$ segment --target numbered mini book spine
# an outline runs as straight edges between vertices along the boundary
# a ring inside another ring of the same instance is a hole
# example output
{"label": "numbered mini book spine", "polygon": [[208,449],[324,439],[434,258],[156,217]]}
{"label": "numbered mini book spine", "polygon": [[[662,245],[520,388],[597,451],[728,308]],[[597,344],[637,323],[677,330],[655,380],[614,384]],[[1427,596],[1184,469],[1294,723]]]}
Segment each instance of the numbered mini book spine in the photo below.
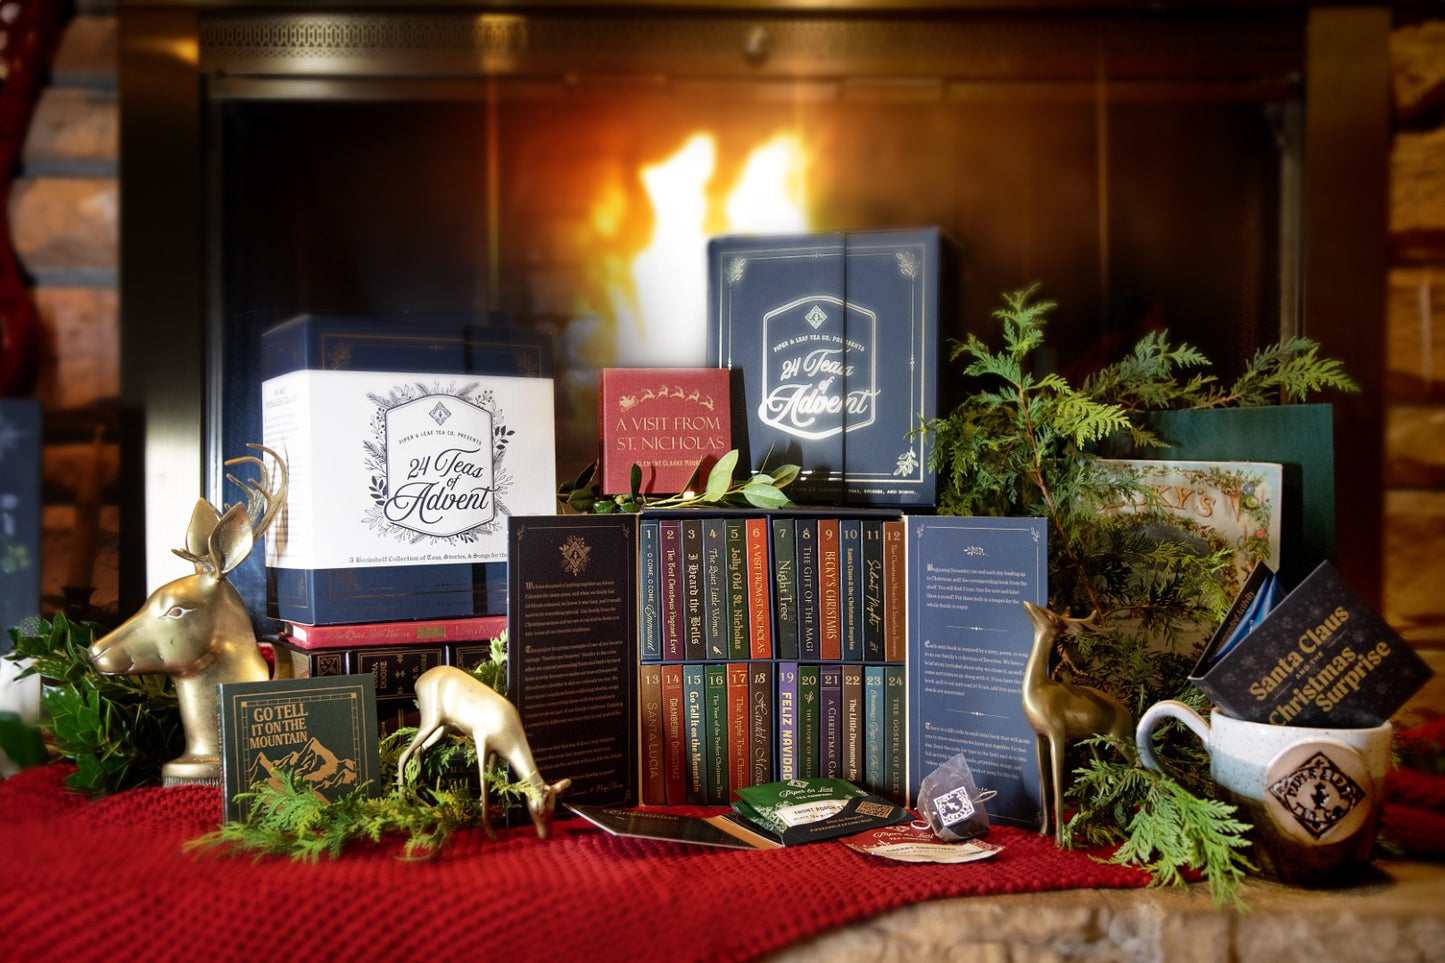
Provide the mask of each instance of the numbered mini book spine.
{"label": "numbered mini book spine", "polygon": [[772,547],[775,629],[774,639],[777,657],[786,660],[797,660],[799,656],[799,629],[797,605],[796,557],[794,520],[790,518],[773,518],[772,523]]}
{"label": "numbered mini book spine", "polygon": [[815,778],[819,775],[820,753],[820,667],[816,664],[803,664],[798,667],[798,770],[801,778]]}
{"label": "numbered mini book spine", "polygon": [[864,520],[862,527],[864,662],[884,662],[884,616],[883,541],[883,522],[878,520]]}
{"label": "numbered mini book spine", "polygon": [[885,726],[885,668],[880,665],[865,665],[864,670],[864,717],[865,727],[864,756],[864,787],[880,795],[884,790],[886,777],[885,760],[886,747]]}
{"label": "numbered mini book spine", "polygon": [[907,793],[906,776],[906,688],[904,666],[890,665],[885,668],[884,719],[884,739],[886,747],[884,758],[884,795],[899,805],[905,805]]}
{"label": "numbered mini book spine", "polygon": [[750,731],[749,741],[750,755],[750,777],[752,785],[761,785],[774,781],[774,711],[776,691],[775,680],[775,664],[771,662],[752,662],[749,669]]}
{"label": "numbered mini book spine", "polygon": [[662,595],[661,616],[663,655],[667,661],[681,661],[685,656],[684,616],[685,610],[683,599],[681,520],[660,520],[659,525],[661,591]]}
{"label": "numbered mini book spine", "polygon": [[769,554],[769,525],[766,517],[747,518],[745,529],[747,545],[747,578],[749,597],[750,637],[751,655],[753,659],[771,659],[774,655],[772,620],[772,572]]}
{"label": "numbered mini book spine", "polygon": [[907,622],[904,523],[899,520],[883,522],[883,560],[884,660],[891,663],[903,663],[906,651],[906,628]]}
{"label": "numbered mini book spine", "polygon": [[683,665],[669,663],[661,666],[666,801],[668,805],[681,805],[688,802],[687,776],[688,768],[687,729],[687,695],[683,680]]}
{"label": "numbered mini book spine", "polygon": [[727,804],[729,797],[730,772],[727,682],[727,666],[723,664],[708,664],[705,669],[708,784],[707,801],[711,804]]}
{"label": "numbered mini book spine", "polygon": [[746,523],[744,518],[730,517],[724,521],[724,531],[726,552],[728,647],[728,659],[735,661],[749,659],[751,655],[749,595],[747,563]]}
{"label": "numbered mini book spine", "polygon": [[794,662],[778,663],[777,700],[777,761],[778,779],[784,781],[801,777],[798,762],[798,664]]}
{"label": "numbered mini book spine", "polygon": [[639,679],[641,717],[640,748],[642,781],[640,799],[643,805],[665,805],[667,801],[666,780],[666,746],[664,728],[663,666],[655,663],[645,663],[640,666]]}
{"label": "numbered mini book spine", "polygon": [[661,605],[660,522],[654,519],[642,519],[638,526],[638,611],[641,661],[658,662],[663,658],[663,638]]}
{"label": "numbered mini book spine", "polygon": [[842,778],[842,664],[829,663],[820,667],[820,715],[819,776],[826,778]]}
{"label": "numbered mini book spine", "polygon": [[682,567],[683,631],[685,659],[700,661],[707,657],[707,646],[705,638],[703,536],[702,523],[694,518],[682,521]]}
{"label": "numbered mini book spine", "polygon": [[798,632],[799,660],[817,660],[821,658],[818,586],[818,562],[817,519],[798,519],[796,523],[796,552]]}
{"label": "numbered mini book spine", "polygon": [[825,518],[818,521],[817,549],[818,553],[818,593],[820,658],[825,661],[840,661],[842,657],[840,527],[839,519]]}
{"label": "numbered mini book spine", "polygon": [[846,663],[842,668],[842,778],[859,785],[863,784],[865,779],[864,750],[866,735],[864,712],[864,667],[860,664]]}
{"label": "numbered mini book spine", "polygon": [[703,520],[703,580],[704,602],[704,637],[708,659],[727,659],[730,647],[730,635],[728,611],[725,528],[721,517]]}
{"label": "numbered mini book spine", "polygon": [[710,802],[707,719],[706,667],[701,664],[686,664],[682,667],[685,699],[686,754],[687,778],[687,801],[692,804],[705,805]]}
{"label": "numbered mini book spine", "polygon": [[747,662],[729,662],[727,666],[727,704],[728,788],[734,792],[751,785],[751,759],[750,670]]}
{"label": "numbered mini book spine", "polygon": [[843,519],[839,525],[839,572],[840,594],[839,611],[842,657],[845,661],[860,662],[864,659],[863,603],[862,521],[855,519]]}

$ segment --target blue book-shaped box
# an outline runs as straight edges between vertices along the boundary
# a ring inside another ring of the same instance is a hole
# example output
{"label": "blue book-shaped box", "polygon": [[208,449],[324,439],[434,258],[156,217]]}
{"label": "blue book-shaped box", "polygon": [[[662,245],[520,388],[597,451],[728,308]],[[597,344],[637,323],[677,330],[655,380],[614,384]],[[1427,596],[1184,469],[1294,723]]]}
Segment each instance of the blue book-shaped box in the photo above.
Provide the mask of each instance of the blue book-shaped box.
{"label": "blue book-shaped box", "polygon": [[922,780],[961,751],[980,787],[998,793],[987,805],[991,819],[1029,828],[1037,824],[1040,797],[1036,737],[1022,709],[1024,670],[1035,638],[1023,602],[1047,605],[1047,559],[1046,520],[1037,518],[907,517],[908,611],[907,775],[910,799],[917,800]]}
{"label": "blue book-shaped box", "polygon": [[790,462],[804,470],[789,492],[800,503],[930,508],[937,502],[934,473],[927,466],[922,436],[909,433],[936,415],[940,299],[949,288],[942,282],[952,260],[947,243],[936,229],[904,231],[717,238],[709,243],[709,302],[708,363],[740,372],[741,391],[735,385],[733,421],[737,443],[755,470]]}
{"label": "blue book-shaped box", "polygon": [[[551,377],[550,343],[536,334],[479,326],[432,316],[371,316],[304,314],[277,325],[263,334],[260,374],[265,385],[298,371],[425,373],[436,378],[443,390],[465,390],[468,376]],[[507,612],[506,562],[499,560],[454,563],[299,567],[270,565],[266,570],[267,615],[305,625],[463,617]],[[545,435],[550,449],[552,426],[521,421],[519,412],[510,412],[506,430],[518,432],[516,438]],[[360,452],[363,441],[380,444],[378,439],[357,439],[355,449]],[[304,510],[302,505],[290,505],[288,512]],[[357,484],[368,483],[362,474]]]}

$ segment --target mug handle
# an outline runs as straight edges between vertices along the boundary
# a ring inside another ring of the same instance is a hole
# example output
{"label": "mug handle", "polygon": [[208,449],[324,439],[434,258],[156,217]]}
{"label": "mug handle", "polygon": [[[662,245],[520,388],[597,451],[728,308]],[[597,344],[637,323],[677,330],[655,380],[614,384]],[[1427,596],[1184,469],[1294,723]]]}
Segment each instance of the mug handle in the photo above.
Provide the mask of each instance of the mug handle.
{"label": "mug handle", "polygon": [[1187,704],[1176,700],[1164,700],[1150,707],[1141,718],[1136,729],[1136,744],[1141,762],[1145,767],[1155,771],[1162,771],[1162,767],[1154,752],[1152,741],[1153,730],[1167,718],[1173,718],[1183,723],[1208,747],[1211,730],[1208,722]]}

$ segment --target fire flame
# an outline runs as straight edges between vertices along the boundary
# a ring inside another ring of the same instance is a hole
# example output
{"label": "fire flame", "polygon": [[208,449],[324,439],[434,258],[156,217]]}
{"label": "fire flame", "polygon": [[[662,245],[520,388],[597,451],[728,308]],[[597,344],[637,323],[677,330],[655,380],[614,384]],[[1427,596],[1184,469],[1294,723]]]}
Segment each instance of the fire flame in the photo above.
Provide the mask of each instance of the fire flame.
{"label": "fire flame", "polygon": [[806,155],[795,135],[779,134],[751,150],[727,193],[711,191],[718,166],[718,144],[714,134],[702,132],[691,135],[673,155],[640,170],[640,178],[652,209],[654,226],[649,244],[630,263],[631,294],[615,284],[611,297],[618,328],[618,364],[637,366],[702,366],[706,360],[706,244],[710,234],[803,232],[810,228],[804,202]]}

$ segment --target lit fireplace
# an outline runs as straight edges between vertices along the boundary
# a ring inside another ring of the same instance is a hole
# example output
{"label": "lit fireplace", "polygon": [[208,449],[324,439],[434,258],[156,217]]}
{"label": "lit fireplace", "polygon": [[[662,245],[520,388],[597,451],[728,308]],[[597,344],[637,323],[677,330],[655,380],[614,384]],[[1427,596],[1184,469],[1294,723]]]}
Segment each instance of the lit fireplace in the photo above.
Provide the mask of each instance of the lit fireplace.
{"label": "lit fireplace", "polygon": [[[145,411],[145,506],[128,506],[125,517],[148,520],[123,535],[123,599],[143,596],[147,570],[168,558],[174,509],[202,492],[223,499],[221,461],[259,437],[258,335],[269,324],[300,311],[443,314],[549,333],[555,346],[558,477],[570,478],[595,456],[595,371],[604,366],[704,363],[705,243],[710,235],[938,226],[961,244],[965,259],[945,337],[993,336],[999,295],[1038,280],[1059,304],[1049,341],[1061,368],[1160,322],[1220,362],[1225,376],[1260,345],[1302,330],[1337,354],[1354,351],[1364,281],[1321,267],[1364,242],[1353,230],[1330,231],[1332,207],[1360,203],[1346,187],[1371,160],[1332,153],[1302,173],[1303,147],[1334,130],[1336,102],[1305,109],[1311,78],[1358,68],[1351,42],[1315,28],[1322,17],[1306,5],[1240,5],[1220,14],[1111,6],[1080,12],[878,2],[825,13],[806,4],[641,4],[597,14],[551,3],[475,13],[462,5],[421,13],[403,7],[317,14],[284,4],[261,8],[128,4],[121,11],[124,371],[126,395]],[[1341,489],[1378,502],[1378,451],[1366,442]],[[1366,406],[1345,418],[1359,437],[1379,414]]]}

